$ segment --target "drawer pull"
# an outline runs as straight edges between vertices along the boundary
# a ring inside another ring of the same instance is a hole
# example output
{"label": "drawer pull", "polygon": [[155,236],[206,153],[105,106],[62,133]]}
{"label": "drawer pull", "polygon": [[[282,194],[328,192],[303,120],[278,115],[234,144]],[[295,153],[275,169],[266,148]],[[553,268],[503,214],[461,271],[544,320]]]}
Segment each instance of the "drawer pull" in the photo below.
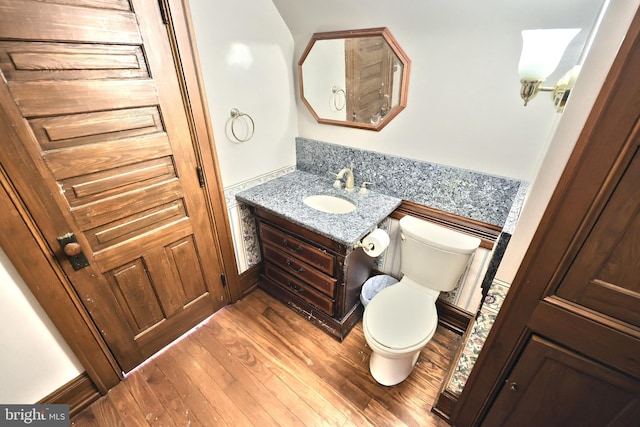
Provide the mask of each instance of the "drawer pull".
{"label": "drawer pull", "polygon": [[287,239],[283,239],[283,242],[282,242],[285,247],[291,251],[296,253],[302,251],[303,249],[303,247],[299,245],[298,246],[294,248],[294,247],[289,246],[289,242]]}
{"label": "drawer pull", "polygon": [[303,288],[297,285],[296,285],[289,280],[287,280],[287,282],[288,286],[296,292],[298,292],[298,293],[303,291]]}
{"label": "drawer pull", "polygon": [[294,267],[289,259],[288,260],[287,258],[286,263],[291,270],[295,272],[300,273],[304,271],[305,271],[303,267],[301,267],[298,269]]}

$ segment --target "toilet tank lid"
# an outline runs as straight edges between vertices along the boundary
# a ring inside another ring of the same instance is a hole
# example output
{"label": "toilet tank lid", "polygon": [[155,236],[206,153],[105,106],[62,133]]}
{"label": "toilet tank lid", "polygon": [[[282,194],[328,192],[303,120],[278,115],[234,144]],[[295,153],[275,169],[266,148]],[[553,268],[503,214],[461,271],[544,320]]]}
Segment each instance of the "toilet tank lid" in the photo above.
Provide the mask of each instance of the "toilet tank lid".
{"label": "toilet tank lid", "polygon": [[479,238],[467,235],[431,222],[420,219],[407,215],[399,220],[401,229],[405,236],[410,237],[426,244],[434,246],[447,251],[463,254],[467,254],[476,250],[481,242]]}

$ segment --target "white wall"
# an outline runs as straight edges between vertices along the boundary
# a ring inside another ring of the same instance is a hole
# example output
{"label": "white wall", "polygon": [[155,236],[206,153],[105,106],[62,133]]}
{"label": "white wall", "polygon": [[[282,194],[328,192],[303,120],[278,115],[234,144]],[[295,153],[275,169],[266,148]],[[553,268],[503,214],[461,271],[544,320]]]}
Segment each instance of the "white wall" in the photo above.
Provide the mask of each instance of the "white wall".
{"label": "white wall", "polygon": [[548,93],[542,93],[525,108],[519,96],[519,78],[517,69],[521,47],[520,30],[533,28],[586,27],[568,51],[564,62],[548,81],[553,82],[579,60],[580,50],[598,13],[602,0],[583,0],[567,2],[554,0],[523,1],[499,0],[460,3],[431,0],[400,0],[392,2],[385,0],[329,0],[314,2],[301,2],[297,0],[273,0],[292,32],[296,44],[295,65],[313,32],[387,26],[412,61],[407,108],[380,132],[361,130],[318,124],[302,103],[298,102],[299,136],[503,176],[530,181],[535,176],[552,128],[555,115]]}
{"label": "white wall", "polygon": [[535,232],[583,126],[586,120],[633,17],[640,4],[640,0],[613,0],[609,5],[582,72],[549,147],[536,179],[530,188],[529,194],[518,223],[496,274],[496,278],[508,283],[512,282]]}
{"label": "white wall", "polygon": [[17,272],[2,249],[0,249],[0,403],[6,404],[19,403],[34,403],[79,375],[84,369],[53,325],[50,320]]}
{"label": "white wall", "polygon": [[[223,184],[225,188],[277,169],[295,164],[295,138],[297,134],[297,125],[293,71],[291,65],[293,58],[293,41],[290,33],[271,0],[245,0],[229,1],[191,0],[190,6],[211,117]],[[248,141],[241,144],[233,143],[229,131],[230,110],[234,107],[250,115],[255,123],[255,135]]]}

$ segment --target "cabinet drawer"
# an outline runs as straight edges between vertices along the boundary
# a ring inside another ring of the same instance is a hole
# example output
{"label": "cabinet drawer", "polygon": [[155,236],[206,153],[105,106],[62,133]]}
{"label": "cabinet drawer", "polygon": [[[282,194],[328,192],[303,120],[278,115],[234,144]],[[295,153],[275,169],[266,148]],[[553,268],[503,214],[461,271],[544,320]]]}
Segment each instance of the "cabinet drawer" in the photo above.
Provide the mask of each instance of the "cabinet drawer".
{"label": "cabinet drawer", "polygon": [[324,251],[317,247],[307,243],[275,228],[269,226],[263,223],[259,223],[259,229],[260,237],[264,243],[270,244],[279,249],[309,264],[330,275],[334,275],[336,261],[334,256]]}
{"label": "cabinet drawer", "polygon": [[326,297],[296,278],[284,272],[277,267],[269,263],[265,264],[265,276],[291,293],[301,298],[320,309],[328,315],[333,316],[334,312],[334,301]]}
{"label": "cabinet drawer", "polygon": [[269,261],[277,265],[289,274],[307,283],[328,296],[333,298],[335,293],[336,279],[321,272],[300,260],[265,243],[263,250],[265,260]]}

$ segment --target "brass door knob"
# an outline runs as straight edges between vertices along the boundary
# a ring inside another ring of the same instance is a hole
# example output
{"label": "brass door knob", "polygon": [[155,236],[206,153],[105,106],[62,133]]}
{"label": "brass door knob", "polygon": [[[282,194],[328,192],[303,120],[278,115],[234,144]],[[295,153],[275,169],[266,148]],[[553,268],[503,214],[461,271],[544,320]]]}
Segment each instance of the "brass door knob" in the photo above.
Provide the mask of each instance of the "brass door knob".
{"label": "brass door knob", "polygon": [[73,233],[67,233],[67,234],[57,237],[57,239],[63,251],[72,267],[76,271],[90,265],[86,257],[82,252],[82,248],[77,242],[77,240]]}
{"label": "brass door knob", "polygon": [[68,256],[74,256],[78,255],[82,252],[82,248],[81,247],[78,243],[74,242],[69,242],[71,243],[66,244],[63,248],[64,253]]}

